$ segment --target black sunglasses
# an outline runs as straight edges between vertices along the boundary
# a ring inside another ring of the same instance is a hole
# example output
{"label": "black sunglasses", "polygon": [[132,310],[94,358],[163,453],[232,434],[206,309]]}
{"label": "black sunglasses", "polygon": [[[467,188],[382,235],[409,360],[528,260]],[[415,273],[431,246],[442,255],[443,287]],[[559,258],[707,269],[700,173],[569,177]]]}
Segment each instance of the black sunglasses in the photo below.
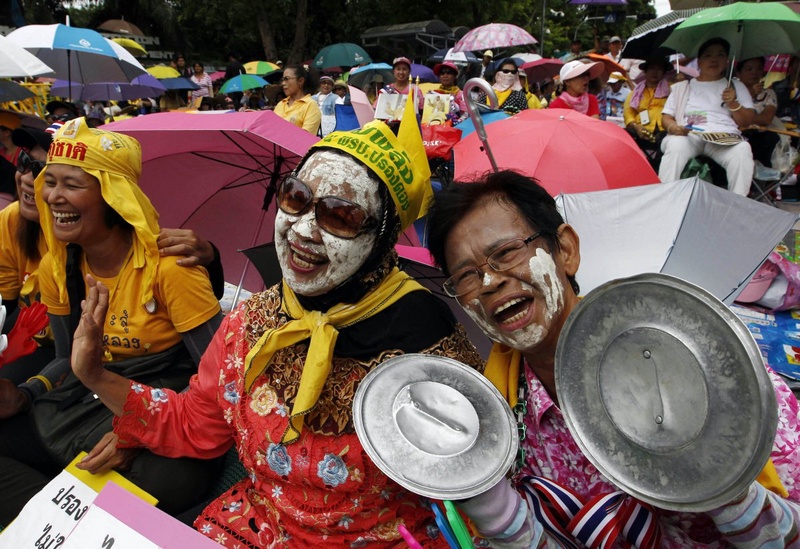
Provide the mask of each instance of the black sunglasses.
{"label": "black sunglasses", "polygon": [[516,69],[502,69],[499,71],[505,74],[518,74],[518,70]]}
{"label": "black sunglasses", "polygon": [[59,115],[51,116],[52,120],[60,122],[66,122],[75,118],[76,118],[76,116],[70,113],[66,113]]}
{"label": "black sunglasses", "polygon": [[17,171],[22,174],[27,173],[30,169],[35,179],[39,175],[45,166],[46,162],[33,159],[28,152],[21,148],[17,161]]}
{"label": "black sunglasses", "polygon": [[331,196],[320,197],[315,199],[312,191],[305,183],[293,175],[289,175],[284,179],[278,192],[277,203],[279,208],[285,213],[291,215],[302,215],[309,207],[313,205],[317,225],[325,231],[335,236],[346,239],[352,239],[367,231],[376,224],[363,207],[348,200]]}
{"label": "black sunglasses", "polygon": [[457,73],[451,70],[441,70],[440,73],[440,75],[456,75]]}

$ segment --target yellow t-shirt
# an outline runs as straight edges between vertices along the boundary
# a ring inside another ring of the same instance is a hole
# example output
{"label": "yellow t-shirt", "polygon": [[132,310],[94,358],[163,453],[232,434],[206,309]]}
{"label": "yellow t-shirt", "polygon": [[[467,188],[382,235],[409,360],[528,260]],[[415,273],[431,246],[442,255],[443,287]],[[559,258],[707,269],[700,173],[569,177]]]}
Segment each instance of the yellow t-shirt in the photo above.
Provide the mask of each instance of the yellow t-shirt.
{"label": "yellow t-shirt", "polygon": [[[21,307],[29,305],[32,298],[35,302],[39,300],[39,290],[38,283],[34,284],[28,295],[22,295],[23,284],[29,276],[35,275],[39,265],[39,260],[32,260],[26,257],[20,248],[16,238],[17,231],[22,219],[19,212],[19,202],[13,202],[0,212],[0,296],[4,300],[9,301],[17,299]],[[46,244],[41,234],[38,243],[39,253],[43,256],[46,252]]]}
{"label": "yellow t-shirt", "polygon": [[[104,278],[95,276],[83,260],[82,272],[91,274],[109,288],[109,307],[104,327],[104,343],[107,350],[105,360],[110,361],[164,351],[182,341],[180,333],[189,331],[212,318],[221,309],[214,295],[205,269],[201,267],[178,267],[176,257],[164,257],[159,260],[154,289],[155,311],[150,314],[140,303],[139,289],[142,285],[142,270],[131,267],[130,256],[116,278]],[[70,312],[69,302],[60,302],[53,275],[53,258],[48,254],[42,259],[39,269],[39,277],[42,299],[51,314],[67,316]]]}
{"label": "yellow t-shirt", "polygon": [[289,99],[285,98],[275,106],[274,113],[295,125],[315,135],[318,133],[321,121],[321,113],[316,101],[309,94],[302,98],[293,102],[291,106],[289,104]]}
{"label": "yellow t-shirt", "polygon": [[633,122],[641,123],[640,112],[647,110],[649,118],[648,124],[643,125],[644,129],[649,131],[655,133],[657,124],[661,128],[661,114],[667,98],[655,98],[655,88],[645,88],[640,101],[638,110],[632,108],[630,104],[633,93],[629,93],[625,101],[623,110],[624,124],[627,126]]}

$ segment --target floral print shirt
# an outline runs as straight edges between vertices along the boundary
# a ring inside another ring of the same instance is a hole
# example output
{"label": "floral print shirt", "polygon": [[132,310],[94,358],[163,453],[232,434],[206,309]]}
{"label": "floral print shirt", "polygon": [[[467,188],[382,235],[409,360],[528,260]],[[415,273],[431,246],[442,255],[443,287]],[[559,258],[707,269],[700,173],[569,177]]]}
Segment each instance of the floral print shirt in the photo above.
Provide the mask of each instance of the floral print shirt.
{"label": "floral print shirt", "polygon": [[[568,429],[561,411],[551,398],[531,369],[525,365],[525,372],[528,385],[526,427],[526,440],[522,443],[528,460],[519,474],[545,477],[573,490],[580,494],[587,500],[597,495],[610,493],[618,489],[596,469],[581,451]],[[800,502],[800,486],[794,483],[800,476],[800,408],[794,395],[777,374],[769,370],[776,394],[779,411],[779,422],[771,458],[792,502]],[[660,510],[656,510],[662,531],[662,547],[670,549],[732,547],[730,543],[724,540],[711,518],[706,513],[688,513]],[[613,547],[625,547],[619,538]]]}
{"label": "floral print shirt", "polygon": [[[264,374],[258,377],[248,393],[244,389],[244,363],[247,353],[266,329],[282,325],[288,320],[280,310],[280,296],[276,287],[251,298],[227,317],[202,358],[198,375],[192,378],[189,391],[181,394],[133,383],[121,417],[114,421],[122,445],[156,447],[161,455],[208,458],[220,455],[234,445],[249,475],[209,505],[194,524],[197,529],[227,548],[387,547],[404,546],[396,526],[402,522],[427,547],[447,547],[434,525],[432,512],[421,501],[386,477],[368,458],[354,431],[350,409],[359,382],[371,369],[400,351],[388,350],[368,361],[336,357],[319,401],[305,419],[303,432],[297,441],[286,446],[280,442],[288,426],[290,403],[298,387],[307,349],[307,341],[277,351]],[[482,361],[459,324],[452,334],[423,352],[446,355],[479,368]]]}

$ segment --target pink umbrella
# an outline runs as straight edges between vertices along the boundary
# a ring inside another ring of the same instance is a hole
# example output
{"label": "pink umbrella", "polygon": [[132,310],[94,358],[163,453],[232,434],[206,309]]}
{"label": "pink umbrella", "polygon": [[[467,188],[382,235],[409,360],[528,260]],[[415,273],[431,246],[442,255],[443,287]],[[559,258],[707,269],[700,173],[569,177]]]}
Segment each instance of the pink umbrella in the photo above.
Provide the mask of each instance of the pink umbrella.
{"label": "pink umbrella", "polygon": [[255,269],[246,270],[246,258],[237,251],[260,242],[271,241],[273,237],[275,205],[272,200],[277,183],[293,169],[309,148],[318,138],[286,121],[269,111],[226,113],[215,111],[212,115],[178,112],[151,114],[109,124],[103,128],[133,136],[142,143],[143,167],[140,184],[159,212],[161,227],[189,228],[213,242],[220,251],[227,278],[236,281],[242,276],[244,289],[259,291],[264,284]]}
{"label": "pink umbrella", "polygon": [[510,24],[496,23],[492,23],[475,28],[466,33],[455,45],[452,50],[453,52],[470,51],[475,51],[496,48],[500,48],[521,45],[536,44],[537,40],[526,31],[520,27]]}
{"label": "pink umbrella", "polygon": [[365,92],[355,86],[348,86],[352,105],[354,109],[360,125],[362,126],[374,119],[374,110]]}
{"label": "pink umbrella", "polygon": [[548,78],[552,78],[557,75],[564,64],[562,60],[550,58],[543,58],[541,59],[524,63],[520,68],[525,71],[529,82],[533,83],[543,81]]}

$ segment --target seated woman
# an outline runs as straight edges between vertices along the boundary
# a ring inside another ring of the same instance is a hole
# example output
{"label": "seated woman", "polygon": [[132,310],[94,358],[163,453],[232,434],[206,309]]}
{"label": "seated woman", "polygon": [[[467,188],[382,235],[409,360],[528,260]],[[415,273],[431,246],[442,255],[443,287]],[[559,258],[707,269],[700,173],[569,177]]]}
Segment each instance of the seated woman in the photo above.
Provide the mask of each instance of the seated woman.
{"label": "seated woman", "polygon": [[437,93],[451,95],[452,99],[449,112],[447,118],[455,125],[466,119],[468,112],[466,102],[462,91],[456,84],[459,70],[456,64],[450,61],[445,61],[434,66],[433,70],[434,74],[440,78],[440,86],[433,90]]}
{"label": "seated woman", "polygon": [[[111,467],[118,468],[136,484],[157,497],[163,510],[176,514],[195,504],[208,489],[215,464],[198,460],[173,460],[147,452],[117,450],[115,434],[110,433],[111,417],[103,411],[81,421],[67,436],[57,414],[70,417],[91,393],[70,373],[70,347],[74,327],[79,323],[81,297],[87,291],[81,273],[102,280],[112,291],[103,344],[96,357],[104,367],[137,373],[136,377],[176,389],[185,387],[221,320],[220,308],[204,268],[178,266],[176,258],[159,256],[157,214],[137,183],[141,170],[141,151],[137,141],[124,135],[90,129],[81,118],[68,121],[54,137],[46,165],[35,181],[35,194],[40,226],[49,250],[39,262],[37,278],[43,303],[47,306],[55,344],[55,359],[19,389],[2,383],[0,438],[0,524],[8,524],[30,498],[82,450],[95,452],[82,466],[93,472]],[[82,421],[97,418],[97,428],[90,431]]]}
{"label": "seated woman", "polygon": [[[354,430],[351,409],[354,394],[363,377],[387,358],[411,351],[445,355],[478,368],[482,362],[447,306],[398,269],[394,247],[400,233],[423,213],[431,192],[427,174],[408,162],[406,149],[383,122],[375,121],[354,132],[334,132],[313,146],[297,170],[282,181],[278,193],[275,244],[284,280],[244,302],[226,318],[207,351],[187,393],[158,392],[107,371],[99,360],[110,289],[93,278],[73,350],[73,371],[117,416],[114,430],[132,447],[146,446],[166,456],[216,457],[234,445],[249,476],[209,505],[194,523],[200,531],[226,547],[395,547],[402,543],[397,524],[402,523],[428,547],[446,547],[443,539],[432,540],[432,514],[419,499],[393,483],[368,459]],[[404,183],[395,185],[397,173],[404,173]]]}
{"label": "seated woman", "polygon": [[626,129],[640,148],[648,153],[658,151],[658,160],[651,160],[651,164],[657,172],[660,162],[660,142],[664,133],[661,124],[662,111],[670,92],[670,85],[664,77],[665,73],[672,70],[673,66],[665,57],[653,57],[638,65],[644,73],[644,79],[636,85],[625,101],[623,115]]}
{"label": "seated woman", "polygon": [[[488,175],[475,182],[452,184],[439,194],[429,216],[429,246],[434,259],[448,277],[443,285],[494,343],[485,372],[491,380],[504,380],[507,386],[519,379],[521,391],[511,388],[507,392],[523,399],[527,410],[521,429],[524,460],[512,482],[520,482],[528,475],[542,477],[570,489],[585,501],[618,490],[584,455],[567,428],[555,384],[555,350],[565,322],[578,303],[579,288],[575,278],[580,264],[579,237],[571,226],[565,224],[553,198],[533,180],[518,173],[506,171]],[[800,503],[798,421],[799,404],[780,377],[770,372],[780,409],[778,427],[771,459],[789,495],[784,499],[754,481],[739,499],[707,513],[689,513],[655,509],[654,515],[662,542],[651,546],[673,549],[707,547],[781,547],[796,544]],[[459,505],[496,549],[561,546],[543,524],[539,523],[524,501],[505,478],[496,487]],[[610,540],[609,547],[624,547],[625,540]]]}
{"label": "seated woman", "polygon": [[[501,61],[494,75],[494,82],[492,86],[498,101],[498,109],[513,112],[517,112],[528,109],[528,100],[519,78],[519,70],[513,59],[508,58]],[[478,102],[489,104],[485,93],[480,92]]]}
{"label": "seated woman", "polygon": [[[785,130],[785,126],[776,115],[778,104],[777,95],[773,89],[764,89],[765,61],[763,57],[757,57],[740,61],[737,65],[737,77],[746,87],[752,99],[755,112],[752,122],[753,125],[763,128],[779,130]],[[782,136],[777,133],[757,128],[745,129],[744,134],[750,144],[753,154],[753,158],[766,167],[772,167],[772,155],[775,148],[781,139],[789,140],[788,136]]]}
{"label": "seated woman", "polygon": [[658,174],[662,182],[678,181],[689,159],[702,155],[709,157],[725,169],[728,182],[728,190],[741,195],[748,196],[754,169],[754,163],[750,146],[741,136],[740,127],[749,127],[755,114],[750,94],[742,83],[734,80],[729,83],[726,77],[729,58],[730,45],[725,39],[715,38],[702,43],[698,51],[699,76],[695,79],[674,84],[662,112],[662,125],[668,133],[661,144],[663,154]]}
{"label": "seated woman", "polygon": [[571,109],[594,118],[600,118],[600,110],[597,97],[589,93],[589,82],[603,74],[603,65],[599,62],[586,62],[575,60],[567,63],[559,70],[560,83],[556,92],[557,97],[550,102],[549,109]]}

